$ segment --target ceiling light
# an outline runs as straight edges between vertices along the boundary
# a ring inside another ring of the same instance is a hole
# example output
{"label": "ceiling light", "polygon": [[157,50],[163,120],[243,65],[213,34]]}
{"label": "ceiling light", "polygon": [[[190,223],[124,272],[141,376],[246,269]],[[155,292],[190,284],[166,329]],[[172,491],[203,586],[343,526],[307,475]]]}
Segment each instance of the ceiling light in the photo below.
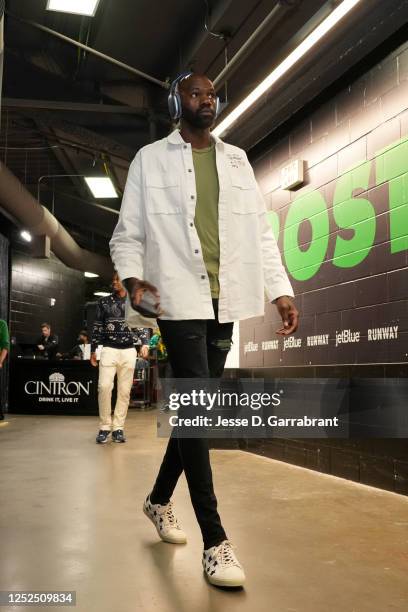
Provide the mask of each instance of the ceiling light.
{"label": "ceiling light", "polygon": [[99,2],[99,0],[48,0],[46,8],[48,10],[68,13],[77,14],[88,16],[94,16],[96,12]]}
{"label": "ceiling light", "polygon": [[110,293],[108,292],[101,291],[98,291],[94,292],[94,294],[95,296],[106,297],[110,295]]}
{"label": "ceiling light", "polygon": [[110,198],[118,198],[117,194],[113,184],[109,177],[85,177],[85,180],[94,197],[99,199]]}
{"label": "ceiling light", "polygon": [[20,232],[20,235],[25,241],[30,242],[32,241],[32,237],[30,233],[28,231],[24,230]]}
{"label": "ceiling light", "polygon": [[85,271],[84,274],[85,277],[90,278],[95,278],[99,277],[99,275],[95,273],[91,272],[89,272]]}
{"label": "ceiling light", "polygon": [[343,0],[343,2],[299,44],[247,97],[211,132],[216,136],[220,136],[251,106],[280,78],[308,52],[316,43],[340,21],[360,0]]}

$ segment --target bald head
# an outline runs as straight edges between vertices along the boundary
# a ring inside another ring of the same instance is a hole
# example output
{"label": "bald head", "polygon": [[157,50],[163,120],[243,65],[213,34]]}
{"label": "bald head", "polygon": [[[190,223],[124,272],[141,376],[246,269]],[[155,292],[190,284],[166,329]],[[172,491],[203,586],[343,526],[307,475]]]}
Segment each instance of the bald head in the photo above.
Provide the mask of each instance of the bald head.
{"label": "bald head", "polygon": [[211,81],[205,74],[199,73],[194,72],[183,78],[179,83],[179,91],[186,90],[190,88],[195,85],[201,86],[214,87]]}

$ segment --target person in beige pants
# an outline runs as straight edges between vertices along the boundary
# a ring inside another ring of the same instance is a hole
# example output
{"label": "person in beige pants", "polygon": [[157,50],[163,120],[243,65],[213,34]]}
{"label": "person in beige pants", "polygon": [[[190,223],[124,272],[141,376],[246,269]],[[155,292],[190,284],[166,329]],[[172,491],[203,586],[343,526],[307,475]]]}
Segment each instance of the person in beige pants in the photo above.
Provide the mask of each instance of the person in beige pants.
{"label": "person in beige pants", "polygon": [[[112,431],[112,441],[120,443],[125,443],[124,426],[128,409],[130,393],[132,387],[137,354],[135,346],[138,342],[142,344],[141,356],[145,358],[148,354],[149,330],[142,328],[131,330],[125,322],[125,311],[126,291],[115,272],[112,282],[112,294],[99,300],[92,334],[91,353],[91,364],[97,367],[96,350],[97,345],[103,345],[99,363],[98,398],[100,422],[100,429],[95,441],[99,444],[103,444],[109,441],[109,437]],[[117,399],[113,419],[111,415],[111,398],[115,375],[117,378]]]}

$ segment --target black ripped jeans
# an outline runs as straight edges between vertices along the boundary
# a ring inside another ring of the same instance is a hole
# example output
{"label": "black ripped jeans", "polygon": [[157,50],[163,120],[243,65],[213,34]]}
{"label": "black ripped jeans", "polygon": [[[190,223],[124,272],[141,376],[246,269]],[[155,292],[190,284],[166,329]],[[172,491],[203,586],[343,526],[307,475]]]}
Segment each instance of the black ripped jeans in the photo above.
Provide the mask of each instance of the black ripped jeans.
{"label": "black ripped jeans", "polygon": [[[202,533],[205,549],[220,544],[226,537],[217,509],[217,502],[213,486],[212,473],[210,464],[208,440],[201,438],[181,438],[171,435],[150,499],[154,503],[166,504],[170,499],[181,474],[184,469],[194,511]],[[158,320],[163,340],[168,352],[169,359],[175,378],[221,378],[232,339],[233,323],[218,323],[218,300],[213,300],[215,320],[182,320],[178,321]]]}

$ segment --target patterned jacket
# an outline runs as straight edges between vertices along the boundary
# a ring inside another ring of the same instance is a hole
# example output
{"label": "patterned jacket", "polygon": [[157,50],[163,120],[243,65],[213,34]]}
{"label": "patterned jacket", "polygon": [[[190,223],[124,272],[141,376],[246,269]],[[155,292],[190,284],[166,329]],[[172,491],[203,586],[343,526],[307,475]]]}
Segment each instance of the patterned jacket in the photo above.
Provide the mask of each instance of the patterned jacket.
{"label": "patterned jacket", "polygon": [[97,346],[102,345],[108,347],[123,349],[132,347],[140,344],[145,345],[149,344],[150,332],[149,328],[140,328],[132,330],[128,327],[125,321],[125,304],[126,298],[114,293],[106,297],[101,298],[98,302],[96,312],[96,316],[93,327],[91,345],[91,351],[95,352]]}

